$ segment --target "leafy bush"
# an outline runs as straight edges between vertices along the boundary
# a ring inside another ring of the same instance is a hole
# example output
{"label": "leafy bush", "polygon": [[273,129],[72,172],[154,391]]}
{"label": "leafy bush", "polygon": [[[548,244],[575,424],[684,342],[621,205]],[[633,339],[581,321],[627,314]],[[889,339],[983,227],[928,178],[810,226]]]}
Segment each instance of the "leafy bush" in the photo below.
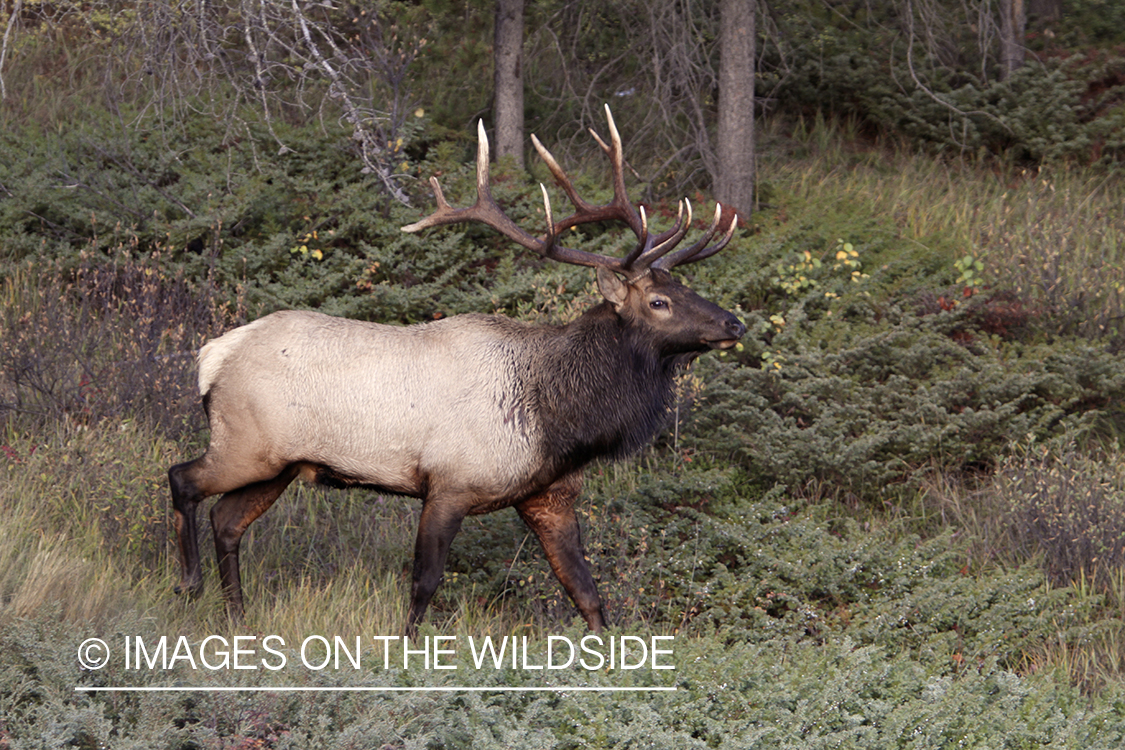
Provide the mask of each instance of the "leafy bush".
{"label": "leafy bush", "polygon": [[[390,205],[339,144],[341,136],[295,127],[285,133],[292,151],[266,159],[250,140],[230,142],[221,127],[194,121],[192,129],[176,138],[158,138],[136,131],[81,129],[56,138],[13,132],[0,137],[0,257],[11,263],[33,258],[68,269],[108,262],[124,249],[135,256],[159,255],[164,273],[211,282],[223,297],[238,289],[252,317],[281,308],[311,308],[362,319],[410,323],[466,312],[513,311],[532,298],[533,277],[544,263],[537,255],[522,252],[484,226],[409,235],[399,229],[433,208],[428,186],[419,180],[412,197],[418,208]],[[527,175],[501,167],[493,169],[493,193],[516,222],[537,233],[543,226],[542,196]],[[421,175],[440,174],[449,199],[464,206],[475,200],[475,166],[454,161],[450,149],[436,149],[418,168]],[[592,227],[571,237],[571,244],[597,251],[618,240],[618,232]],[[589,273],[580,269],[549,268],[550,285],[563,284],[578,293],[588,282]],[[578,175],[580,188],[595,201],[605,192]],[[554,206],[566,205],[560,191],[555,191]]]}
{"label": "leafy bush", "polygon": [[1125,121],[1112,112],[1099,118],[1108,97],[1122,97],[1122,90],[1115,89],[1092,99],[1087,95],[1091,72],[1078,64],[1064,65],[1029,62],[1004,82],[969,83],[941,91],[941,101],[936,101],[930,92],[919,90],[885,96],[874,108],[875,117],[892,125],[895,129],[936,150],[958,154],[987,154],[1001,157],[1011,163],[1049,164],[1070,161],[1115,163],[1122,153]]}

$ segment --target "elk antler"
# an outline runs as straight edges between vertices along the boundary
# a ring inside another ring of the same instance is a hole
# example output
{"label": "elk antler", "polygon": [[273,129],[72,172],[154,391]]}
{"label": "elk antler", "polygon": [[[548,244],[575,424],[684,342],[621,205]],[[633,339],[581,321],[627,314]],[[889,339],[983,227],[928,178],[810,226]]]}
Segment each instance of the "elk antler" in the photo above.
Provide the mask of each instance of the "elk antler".
{"label": "elk antler", "polygon": [[[677,219],[673,227],[655,236],[650,234],[644,208],[638,209],[629,201],[624,182],[624,160],[621,139],[609,108],[605,106],[611,142],[608,146],[592,128],[591,134],[610,160],[615,195],[608,204],[592,205],[579,196],[569,177],[546,148],[532,135],[533,145],[575,208],[575,213],[555,223],[546,187],[541,185],[544,197],[547,232],[542,238],[532,236],[514,223],[503,211],[492,196],[489,183],[489,146],[483,122],[478,122],[477,200],[471,207],[454,208],[446,201],[436,176],[429,179],[438,205],[434,213],[401,229],[407,232],[415,232],[426,228],[476,220],[492,227],[519,244],[547,258],[570,264],[608,268],[635,277],[641,275],[651,268],[669,269],[677,265],[695,262],[714,255],[729,242],[737,225],[737,214],[731,214],[726,232],[715,245],[707,246],[718,230],[723,216],[722,206],[717,206],[713,222],[701,239],[691,246],[672,252],[690,228],[692,213],[689,201],[680,200]],[[618,258],[558,245],[557,239],[566,229],[580,224],[610,220],[622,221],[630,227],[638,238],[637,246],[624,257]]]}

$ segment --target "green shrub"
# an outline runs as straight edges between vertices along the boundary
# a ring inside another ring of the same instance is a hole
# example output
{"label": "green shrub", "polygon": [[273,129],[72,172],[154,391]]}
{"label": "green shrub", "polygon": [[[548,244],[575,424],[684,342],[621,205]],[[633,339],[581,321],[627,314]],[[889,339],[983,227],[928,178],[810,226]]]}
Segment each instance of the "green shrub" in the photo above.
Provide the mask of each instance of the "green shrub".
{"label": "green shrub", "polygon": [[[1110,168],[1119,163],[1125,143],[1122,74],[1125,64],[1119,50],[1109,48],[1103,29],[1113,26],[1106,3],[1096,0],[1072,11],[1086,19],[1079,23],[1069,7],[1064,21],[1054,24],[1071,45],[1059,45],[1052,27],[1050,36],[1032,31],[1027,36],[1029,44],[1045,47],[1003,81],[998,68],[998,41],[988,41],[970,31],[983,21],[975,15],[979,9],[948,3],[935,4],[930,12],[917,6],[881,3],[854,9],[846,24],[815,4],[804,5],[801,12],[776,18],[787,43],[775,49],[765,46],[758,93],[779,100],[781,110],[791,114],[823,113],[830,119],[851,120],[867,134],[878,133],[950,156],[980,158],[1011,164],[1097,163]],[[1088,31],[1100,38],[1106,49],[1089,48],[1094,39],[1078,37]]]}
{"label": "green shrub", "polygon": [[1125,381],[1115,356],[1080,345],[964,344],[950,336],[964,330],[961,311],[920,317],[884,308],[882,321],[844,316],[806,324],[791,314],[784,330],[771,340],[774,367],[700,363],[709,386],[695,426],[688,431],[696,448],[732,456],[765,482],[780,481],[796,489],[820,485],[831,487],[838,497],[889,500],[919,467],[936,465],[954,469],[987,469],[1012,441],[1046,437],[1093,422],[1099,409],[1115,414],[1125,392]]}

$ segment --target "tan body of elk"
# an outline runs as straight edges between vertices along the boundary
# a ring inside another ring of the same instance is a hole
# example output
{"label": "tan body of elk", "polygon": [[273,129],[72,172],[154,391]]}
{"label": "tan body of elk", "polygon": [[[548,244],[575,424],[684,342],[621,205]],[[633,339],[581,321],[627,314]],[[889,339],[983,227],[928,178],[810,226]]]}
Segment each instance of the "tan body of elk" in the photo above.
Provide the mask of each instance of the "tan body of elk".
{"label": "tan body of elk", "polygon": [[[567,326],[531,326],[499,316],[465,315],[404,328],[296,311],[274,313],[204,345],[199,357],[199,383],[210,422],[210,445],[202,458],[171,467],[169,475],[183,571],[180,591],[197,592],[202,588],[195,508],[205,496],[224,494],[210,510],[220,573],[231,616],[243,615],[238,559],[240,539],[248,526],[298,477],[332,486],[369,486],[422,499],[407,633],[413,633],[441,579],[450,545],[465,516],[513,506],[540,540],[555,573],[593,630],[604,626],[601,602],[586,562],[573,506],[581,485],[581,467],[599,457],[621,457],[644,446],[667,420],[676,368],[708,349],[731,347],[746,329],[736,317],[673,280],[665,267],[715,253],[729,237],[705,249],[719,222],[698,245],[667,255],[687,228],[683,220],[662,236],[649,238],[645,221],[624,198],[623,183],[612,205],[596,207],[581,204],[560,169],[555,174],[580,210],[558,226],[611,217],[638,224],[640,242],[630,261],[555,247],[548,203],[548,239],[538,241],[507,223],[487,192],[487,147],[482,130],[478,204],[470,209],[450,209],[434,182],[440,210],[407,230],[466,220],[482,220],[550,258],[597,267],[598,288],[606,299]],[[610,119],[614,148],[606,147],[620,183],[620,140]]]}

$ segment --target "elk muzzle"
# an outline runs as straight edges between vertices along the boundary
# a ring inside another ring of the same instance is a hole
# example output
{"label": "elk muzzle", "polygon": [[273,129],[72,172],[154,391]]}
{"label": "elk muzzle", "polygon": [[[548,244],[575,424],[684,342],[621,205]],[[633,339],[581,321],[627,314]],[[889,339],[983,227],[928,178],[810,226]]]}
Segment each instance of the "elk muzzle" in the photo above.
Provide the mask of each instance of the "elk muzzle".
{"label": "elk muzzle", "polygon": [[726,312],[724,320],[720,321],[718,326],[721,330],[720,336],[713,338],[705,338],[703,343],[712,349],[728,350],[734,347],[747,330],[746,326],[732,313]]}

